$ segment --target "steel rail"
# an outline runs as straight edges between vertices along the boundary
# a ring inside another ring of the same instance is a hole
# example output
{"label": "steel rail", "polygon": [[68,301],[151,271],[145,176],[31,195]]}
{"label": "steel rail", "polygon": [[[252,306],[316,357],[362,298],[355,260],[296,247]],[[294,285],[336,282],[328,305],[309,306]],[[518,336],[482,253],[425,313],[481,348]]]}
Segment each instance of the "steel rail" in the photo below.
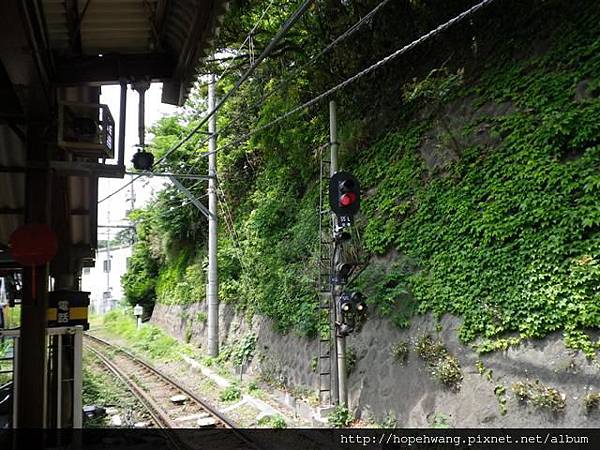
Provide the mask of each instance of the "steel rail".
{"label": "steel rail", "polygon": [[147,412],[151,415],[154,422],[159,428],[171,428],[171,423],[170,418],[166,417],[160,409],[138,385],[125,374],[104,355],[96,349],[88,344],[84,347],[93,353],[108,370],[127,387],[127,388],[138,400],[145,407]]}
{"label": "steel rail", "polygon": [[170,419],[154,401],[138,385],[103,354],[88,344],[85,344],[86,349],[91,351],[110,372],[125,385],[125,386],[144,407],[146,411],[151,417],[158,430],[163,432],[164,437],[173,445],[175,449],[192,450],[192,447],[177,438],[176,434],[164,432],[164,430],[172,428],[174,425]]}
{"label": "steel rail", "polygon": [[[117,351],[125,356],[132,361],[148,370],[165,382],[171,385],[197,403],[203,408],[227,429],[233,433],[246,444],[255,450],[264,450],[242,432],[237,429],[237,425],[201,398],[187,388],[183,386],[144,360],[124,349],[101,338],[85,333],[83,337],[108,348]],[[150,401],[152,405],[165,419],[164,423],[168,423],[167,428],[176,428],[174,423],[148,395],[135,382],[125,375],[125,378],[129,380],[141,393],[145,397]],[[104,360],[108,361],[117,371],[121,371],[115,365],[104,356]],[[95,354],[101,353],[97,349],[93,349]],[[167,436],[172,439],[171,432]],[[88,349],[92,347],[88,343]]]}

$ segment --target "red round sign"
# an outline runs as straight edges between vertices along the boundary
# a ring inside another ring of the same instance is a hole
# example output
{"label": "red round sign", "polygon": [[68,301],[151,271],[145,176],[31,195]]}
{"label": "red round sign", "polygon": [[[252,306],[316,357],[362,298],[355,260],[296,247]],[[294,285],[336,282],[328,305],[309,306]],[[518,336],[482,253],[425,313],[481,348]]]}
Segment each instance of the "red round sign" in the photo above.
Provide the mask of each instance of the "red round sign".
{"label": "red round sign", "polygon": [[58,246],[56,236],[47,224],[27,224],[20,227],[12,233],[9,243],[11,256],[20,264],[26,266],[38,266],[50,262],[57,252]]}

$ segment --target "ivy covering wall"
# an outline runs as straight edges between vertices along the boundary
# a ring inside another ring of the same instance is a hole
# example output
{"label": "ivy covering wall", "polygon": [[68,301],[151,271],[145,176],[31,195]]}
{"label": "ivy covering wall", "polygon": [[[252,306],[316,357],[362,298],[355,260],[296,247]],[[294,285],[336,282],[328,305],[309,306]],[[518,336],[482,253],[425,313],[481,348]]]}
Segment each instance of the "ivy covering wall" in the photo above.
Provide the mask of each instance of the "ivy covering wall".
{"label": "ivy covering wall", "polygon": [[[366,293],[373,310],[405,327],[414,313],[454,314],[462,318],[461,340],[478,344],[481,351],[498,349],[524,338],[540,338],[554,331],[564,331],[567,344],[593,355],[600,346],[585,333],[600,326],[600,8],[595,1],[505,2],[450,31],[445,37],[416,51],[339,94],[342,167],[355,173],[362,183],[364,198],[357,226],[361,240],[357,249],[368,265],[354,284]],[[248,312],[270,316],[282,332],[315,333],[317,324],[315,283],[318,238],[319,157],[317,148],[327,140],[327,106],[322,104],[217,155],[222,199],[219,245],[220,298]],[[220,146],[231,142],[359,70],[474,3],[463,1],[444,2],[412,1],[391,2],[367,27],[281,87],[278,80],[302,63],[379,2],[358,0],[347,7],[335,2],[321,4],[301,23],[233,101],[219,114]],[[129,302],[182,303],[204,301],[207,223],[175,189],[166,189],[147,210],[137,212],[138,239],[129,271],[123,279]],[[183,114],[163,120],[154,127],[153,149],[158,157],[203,115],[205,87],[196,90]],[[268,2],[235,1],[220,42],[222,48],[236,48]],[[198,136],[167,160],[171,170],[206,173],[206,160],[199,156]],[[256,40],[267,42],[295,2],[283,1],[260,25]],[[247,62],[240,58],[219,85],[222,92],[230,88]],[[273,89],[278,91],[258,107],[244,110]],[[191,184],[190,188],[201,197],[205,187]]]}

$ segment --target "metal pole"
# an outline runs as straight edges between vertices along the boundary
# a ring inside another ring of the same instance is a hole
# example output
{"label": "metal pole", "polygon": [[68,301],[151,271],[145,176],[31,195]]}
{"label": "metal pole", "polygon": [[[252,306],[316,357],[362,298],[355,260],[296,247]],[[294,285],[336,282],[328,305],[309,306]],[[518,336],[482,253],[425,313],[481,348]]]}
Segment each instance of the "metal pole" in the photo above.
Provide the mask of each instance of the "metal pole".
{"label": "metal pole", "polygon": [[13,418],[12,427],[16,429],[19,425],[18,420],[19,415],[18,410],[20,404],[19,397],[19,384],[20,374],[19,370],[20,360],[19,362],[20,354],[20,331],[19,334],[13,338],[13,405]]}
{"label": "metal pole", "polygon": [[57,386],[56,397],[56,428],[63,428],[62,411],[62,389],[63,353],[63,337],[61,333],[56,337],[57,345],[57,366],[56,377],[57,381],[56,388]]}
{"label": "metal pole", "polygon": [[139,141],[140,147],[143,151],[145,147],[145,93],[146,89],[143,87],[138,90],[139,95],[138,114],[138,127]]}
{"label": "metal pole", "polygon": [[333,176],[338,170],[337,153],[338,149],[337,134],[337,120],[336,105],[335,101],[330,101],[329,105],[330,121],[330,145],[331,151],[330,176]]}
{"label": "metal pole", "polygon": [[120,94],[120,100],[119,123],[119,132],[118,165],[120,166],[124,166],[125,150],[125,141],[126,115],[127,93],[127,84],[125,81],[121,81],[120,84],[121,89]]}
{"label": "metal pole", "polygon": [[74,342],[73,367],[73,428],[82,428],[82,348],[82,327],[78,326],[75,329],[73,344]]}
{"label": "metal pole", "polygon": [[[218,308],[219,308],[218,299],[217,258],[217,199],[216,170],[216,114],[212,114],[208,123],[208,129],[210,136],[209,143],[208,171],[209,179],[208,189],[209,203],[209,215],[208,219],[209,225],[208,252],[208,277],[207,289],[208,311],[208,352],[210,356],[218,356],[219,351]],[[213,73],[208,89],[208,112],[213,111],[215,106],[215,77]]]}
{"label": "metal pole", "polygon": [[[108,228],[106,246],[106,259],[107,263],[106,264],[106,292],[108,293],[107,297],[103,299],[102,313],[106,312],[111,299],[110,280],[111,263],[110,244],[111,236],[110,232],[110,228]],[[107,223],[111,224],[110,223],[110,212],[107,212]]]}
{"label": "metal pole", "polygon": [[[345,341],[345,336],[340,336],[336,326],[334,325],[335,334],[336,334],[337,374],[339,405],[347,406],[347,377],[345,355],[346,342]],[[329,105],[330,119],[330,136],[331,154],[330,175],[332,176],[338,171],[337,154],[338,149],[337,134],[337,118],[335,101],[330,101]],[[334,314],[334,322],[339,322],[337,303],[337,299],[339,295],[339,287],[336,285],[332,285],[332,298]],[[333,255],[332,267],[337,267],[339,260],[339,252],[335,251]],[[332,212],[332,232],[335,232],[336,226],[336,216]]]}
{"label": "metal pole", "polygon": [[[23,269],[21,317],[20,357],[18,370],[19,378],[18,401],[18,423],[21,428],[44,428],[46,424],[47,381],[46,377],[47,347],[46,331],[47,325],[49,264],[36,266],[34,271],[31,267]],[[28,168],[26,172],[25,204],[26,212],[25,223],[33,224],[38,223],[46,224],[50,223],[52,183],[52,174],[49,169],[38,169]],[[27,136],[27,160],[32,163],[48,163],[50,157],[42,127],[29,124]],[[43,442],[40,438],[38,445],[43,447]]]}

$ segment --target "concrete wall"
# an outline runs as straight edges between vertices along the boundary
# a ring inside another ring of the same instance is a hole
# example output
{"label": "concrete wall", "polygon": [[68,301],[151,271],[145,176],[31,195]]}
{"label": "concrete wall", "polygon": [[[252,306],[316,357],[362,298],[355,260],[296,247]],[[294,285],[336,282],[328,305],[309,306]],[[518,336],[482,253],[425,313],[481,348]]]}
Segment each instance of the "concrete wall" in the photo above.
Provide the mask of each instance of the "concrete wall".
{"label": "concrete wall", "polygon": [[[381,421],[388,415],[396,417],[399,426],[416,427],[430,426],[434,421],[458,427],[597,427],[600,415],[597,411],[587,414],[583,406],[583,397],[589,392],[600,392],[599,361],[588,362],[581,354],[565,348],[560,334],[555,334],[543,340],[523,344],[517,348],[480,356],[469,347],[461,344],[457,339],[458,319],[447,315],[439,323],[428,315],[413,318],[411,327],[401,330],[385,319],[370,317],[360,333],[349,338],[348,347],[353,349],[357,357],[355,368],[349,377],[350,402],[357,415]],[[234,343],[247,333],[255,332],[258,336],[257,355],[248,371],[254,372],[265,371],[290,386],[316,388],[317,378],[311,367],[311,359],[317,355],[317,341],[289,334],[283,336],[274,331],[269,319],[255,317],[251,322],[228,305],[221,305],[221,343]],[[430,334],[443,342],[449,352],[459,359],[463,375],[458,391],[448,388],[432,376],[430,367],[414,352],[414,343],[425,334]],[[186,307],[157,305],[151,320],[178,338],[191,337],[191,342],[206,348],[206,324],[193,319],[199,311],[205,311],[205,302]],[[565,398],[567,407],[561,412],[553,412],[518,401],[511,388],[514,382],[536,381],[557,389]],[[393,345],[401,341],[408,341],[410,350],[407,361],[404,365],[396,362],[391,354]],[[495,386],[505,386],[507,414],[501,416],[498,400],[494,392]],[[480,359],[490,377],[481,374],[475,365]]]}

